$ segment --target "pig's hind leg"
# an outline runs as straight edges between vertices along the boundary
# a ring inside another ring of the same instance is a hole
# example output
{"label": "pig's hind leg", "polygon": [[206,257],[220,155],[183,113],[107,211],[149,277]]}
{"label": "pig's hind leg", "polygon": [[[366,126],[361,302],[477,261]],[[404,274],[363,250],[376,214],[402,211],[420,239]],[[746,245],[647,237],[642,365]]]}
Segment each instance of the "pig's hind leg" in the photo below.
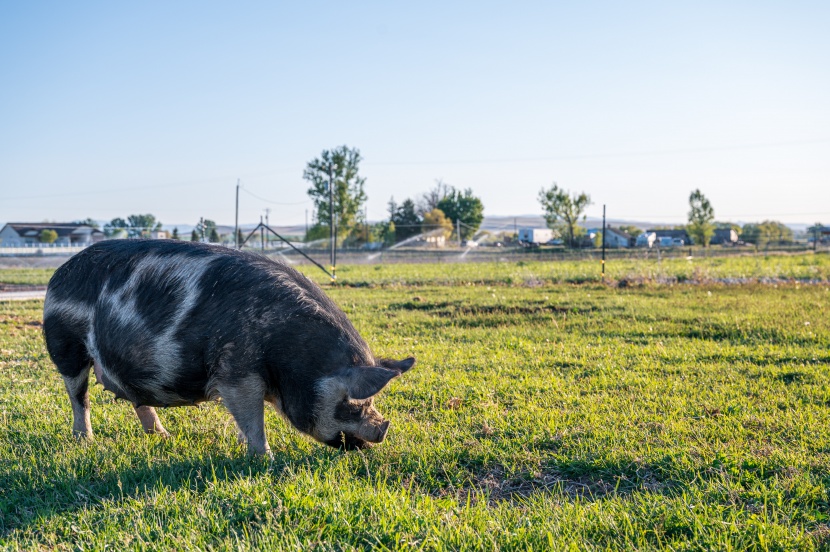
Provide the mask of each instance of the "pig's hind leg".
{"label": "pig's hind leg", "polygon": [[79,438],[93,438],[90,415],[89,386],[89,375],[92,361],[84,343],[67,328],[57,317],[48,315],[44,318],[44,328],[48,351],[59,372],[63,378],[65,387],[71,402],[73,418],[72,431],[73,435]]}
{"label": "pig's hind leg", "polygon": [[135,406],[135,411],[146,434],[158,434],[164,437],[170,437],[170,435],[162,425],[160,420],[154,408],[149,406]]}

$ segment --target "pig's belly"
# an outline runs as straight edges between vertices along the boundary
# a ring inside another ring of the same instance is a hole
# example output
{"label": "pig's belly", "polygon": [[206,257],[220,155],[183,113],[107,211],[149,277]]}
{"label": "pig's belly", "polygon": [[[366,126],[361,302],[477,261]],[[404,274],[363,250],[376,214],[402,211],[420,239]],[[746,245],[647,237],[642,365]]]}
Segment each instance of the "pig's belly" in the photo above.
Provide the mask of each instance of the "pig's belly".
{"label": "pig's belly", "polygon": [[94,369],[97,381],[109,391],[114,393],[116,397],[130,401],[136,406],[166,407],[194,405],[208,400],[207,392],[208,378],[202,378],[195,374],[191,374],[184,383],[178,378],[165,377],[165,374],[156,375],[145,372],[135,377],[125,377],[124,373],[110,370],[103,364],[95,360]]}

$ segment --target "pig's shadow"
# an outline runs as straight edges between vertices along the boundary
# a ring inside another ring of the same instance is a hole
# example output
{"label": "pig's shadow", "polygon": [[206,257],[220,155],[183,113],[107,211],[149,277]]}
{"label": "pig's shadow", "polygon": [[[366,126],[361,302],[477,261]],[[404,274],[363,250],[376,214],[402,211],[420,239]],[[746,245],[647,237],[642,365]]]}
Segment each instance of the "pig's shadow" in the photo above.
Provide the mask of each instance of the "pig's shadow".
{"label": "pig's shadow", "polygon": [[277,451],[272,459],[252,458],[244,455],[228,456],[216,455],[171,462],[147,463],[146,458],[136,458],[134,464],[143,463],[143,465],[108,471],[99,475],[95,474],[94,458],[78,469],[84,474],[70,477],[60,466],[49,465],[35,474],[29,469],[10,471],[0,477],[0,485],[4,490],[0,505],[0,539],[17,530],[21,530],[55,516],[85,508],[95,508],[109,501],[118,501],[131,498],[140,499],[157,488],[176,490],[187,488],[199,493],[215,483],[269,473],[277,477],[287,466],[327,461],[318,454],[293,451],[281,453]]}

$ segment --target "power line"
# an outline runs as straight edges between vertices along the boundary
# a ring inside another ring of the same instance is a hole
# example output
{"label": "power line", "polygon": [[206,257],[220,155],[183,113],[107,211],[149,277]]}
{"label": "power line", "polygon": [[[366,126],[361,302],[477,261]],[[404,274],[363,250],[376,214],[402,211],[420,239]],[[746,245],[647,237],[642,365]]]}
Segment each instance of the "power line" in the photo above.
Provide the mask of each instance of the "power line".
{"label": "power line", "polygon": [[797,146],[830,143],[830,138],[823,139],[746,144],[714,146],[706,146],[661,150],[601,153],[522,158],[481,159],[459,160],[415,161],[365,162],[365,165],[387,166],[396,165],[441,165],[464,164],[491,164],[506,163],[595,159],[622,157],[640,157],[670,155],[692,153],[701,153],[756,149],[789,146]]}
{"label": "power line", "polygon": [[240,189],[244,192],[253,197],[267,203],[278,205],[299,205],[308,203],[312,201],[311,199],[307,199],[303,201],[297,202],[279,202],[267,199],[260,196],[251,192],[242,186]]}

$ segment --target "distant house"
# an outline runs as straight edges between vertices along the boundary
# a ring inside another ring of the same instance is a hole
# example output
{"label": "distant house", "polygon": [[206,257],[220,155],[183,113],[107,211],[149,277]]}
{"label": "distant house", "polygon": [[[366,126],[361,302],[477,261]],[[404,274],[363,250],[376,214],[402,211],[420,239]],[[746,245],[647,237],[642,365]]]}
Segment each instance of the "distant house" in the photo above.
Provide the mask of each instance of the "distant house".
{"label": "distant house", "polygon": [[[632,247],[634,243],[634,239],[627,233],[609,226],[606,229],[605,243],[607,248],[625,248]],[[602,228],[592,228],[587,230],[588,235],[592,240],[596,240],[595,244],[601,248],[601,239],[597,239],[597,236],[601,236]]]}
{"label": "distant house", "polygon": [[151,239],[169,239],[170,237],[169,233],[165,230],[153,230],[155,231],[151,231],[150,235]]}
{"label": "distant house", "polygon": [[0,247],[22,247],[40,244],[40,235],[43,230],[51,230],[58,234],[54,244],[61,246],[86,246],[104,239],[104,233],[87,224],[74,223],[7,223],[0,231]]}
{"label": "distant house", "polygon": [[683,246],[693,244],[693,241],[685,229],[681,230],[672,230],[650,229],[645,231],[647,234],[654,233],[656,236],[656,242],[663,246],[673,245],[674,246]]}
{"label": "distant house", "polygon": [[446,237],[442,234],[437,235],[426,235],[421,239],[427,244],[434,247],[444,247],[446,242]]}
{"label": "distant house", "polygon": [[607,226],[605,240],[607,247],[618,248],[625,248],[632,247],[634,240],[631,235],[618,229]]}
{"label": "distant house", "polygon": [[738,239],[738,234],[733,228],[720,228],[715,230],[714,234],[709,242],[714,245],[720,244],[727,245],[731,245],[737,243]]}

